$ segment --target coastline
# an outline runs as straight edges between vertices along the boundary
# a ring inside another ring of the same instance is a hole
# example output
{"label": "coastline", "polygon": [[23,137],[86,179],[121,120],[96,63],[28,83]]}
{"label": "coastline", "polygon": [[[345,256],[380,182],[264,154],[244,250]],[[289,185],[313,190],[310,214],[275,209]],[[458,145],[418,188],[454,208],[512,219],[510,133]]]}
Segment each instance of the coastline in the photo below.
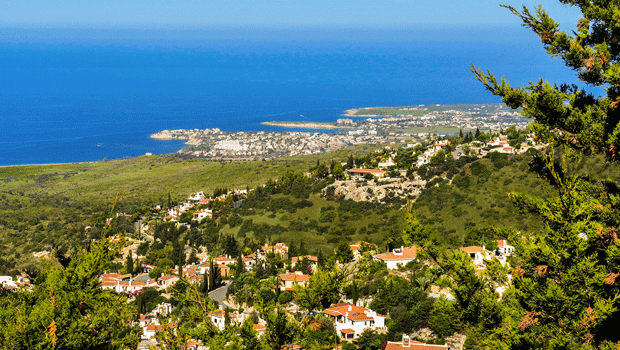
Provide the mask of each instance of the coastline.
{"label": "coastline", "polygon": [[[102,161],[87,161],[85,162],[73,162],[53,163],[29,164],[8,165],[0,165],[0,168],[19,167],[41,166],[49,166],[68,165],[89,164],[98,163]],[[110,159],[112,160],[108,160],[108,161],[112,161],[115,159]]]}
{"label": "coastline", "polygon": [[262,125],[276,126],[281,127],[295,128],[318,129],[347,129],[352,127],[350,126],[340,125],[336,125],[332,123],[307,122],[285,122],[271,121],[269,122],[261,122]]}

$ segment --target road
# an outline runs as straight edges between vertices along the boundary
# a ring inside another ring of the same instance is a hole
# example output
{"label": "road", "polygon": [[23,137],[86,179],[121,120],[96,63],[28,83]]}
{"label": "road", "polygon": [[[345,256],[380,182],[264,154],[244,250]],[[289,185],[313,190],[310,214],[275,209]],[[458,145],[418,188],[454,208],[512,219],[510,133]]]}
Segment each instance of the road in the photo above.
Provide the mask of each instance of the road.
{"label": "road", "polygon": [[221,308],[223,309],[229,306],[225,303],[224,302],[225,297],[226,299],[226,294],[230,285],[230,282],[226,281],[224,286],[222,286],[210,292],[209,291],[209,296],[218,302]]}

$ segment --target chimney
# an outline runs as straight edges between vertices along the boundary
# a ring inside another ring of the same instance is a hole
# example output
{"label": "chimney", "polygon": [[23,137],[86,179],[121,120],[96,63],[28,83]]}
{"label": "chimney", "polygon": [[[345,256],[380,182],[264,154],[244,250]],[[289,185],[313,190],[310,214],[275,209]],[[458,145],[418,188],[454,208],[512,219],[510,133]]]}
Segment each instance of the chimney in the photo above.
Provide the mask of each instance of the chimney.
{"label": "chimney", "polygon": [[351,311],[352,310],[352,306],[350,303],[348,306],[348,311]]}
{"label": "chimney", "polygon": [[403,334],[403,339],[402,341],[403,347],[410,347],[410,339],[409,335]]}

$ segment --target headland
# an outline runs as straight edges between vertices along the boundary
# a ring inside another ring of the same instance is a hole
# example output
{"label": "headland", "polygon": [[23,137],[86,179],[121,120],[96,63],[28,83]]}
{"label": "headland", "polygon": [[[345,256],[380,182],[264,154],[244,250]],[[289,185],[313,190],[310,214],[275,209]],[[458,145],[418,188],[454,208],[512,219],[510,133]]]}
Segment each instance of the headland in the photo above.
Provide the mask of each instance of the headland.
{"label": "headland", "polygon": [[[277,157],[319,153],[347,147],[358,144],[401,143],[415,144],[418,140],[437,135],[445,135],[471,132],[477,130],[498,132],[513,125],[520,129],[527,127],[529,120],[522,116],[519,111],[510,109],[502,104],[487,104],[483,105],[425,105],[400,107],[371,107],[345,111],[347,115],[366,118],[358,119],[341,118],[332,123],[318,122],[278,121],[263,122],[264,125],[303,129],[315,129],[315,131],[294,131],[272,132],[268,131],[236,132],[227,132],[217,129],[164,130],[151,135],[152,138],[170,140],[187,140],[186,145],[178,153],[188,156],[218,160],[223,159],[245,160],[272,159]],[[335,132],[317,132],[316,129],[331,129]]]}

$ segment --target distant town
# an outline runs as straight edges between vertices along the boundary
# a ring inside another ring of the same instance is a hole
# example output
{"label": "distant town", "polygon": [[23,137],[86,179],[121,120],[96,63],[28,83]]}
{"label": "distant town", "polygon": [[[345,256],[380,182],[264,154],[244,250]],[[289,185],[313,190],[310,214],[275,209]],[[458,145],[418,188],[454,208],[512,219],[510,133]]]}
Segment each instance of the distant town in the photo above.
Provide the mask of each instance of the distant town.
{"label": "distant town", "polygon": [[150,135],[156,139],[169,139],[187,140],[186,146],[177,153],[189,156],[218,160],[226,159],[243,160],[269,159],[279,157],[319,153],[343,148],[362,143],[405,143],[428,138],[432,136],[455,135],[461,132],[468,133],[476,130],[498,132],[513,125],[519,130],[525,129],[530,121],[517,111],[500,104],[488,105],[444,105],[397,107],[384,107],[366,108],[346,111],[347,118],[342,118],[333,123],[265,122],[264,124],[293,128],[329,129],[329,132],[292,131],[280,132],[226,132],[216,128],[212,129],[166,130]]}

